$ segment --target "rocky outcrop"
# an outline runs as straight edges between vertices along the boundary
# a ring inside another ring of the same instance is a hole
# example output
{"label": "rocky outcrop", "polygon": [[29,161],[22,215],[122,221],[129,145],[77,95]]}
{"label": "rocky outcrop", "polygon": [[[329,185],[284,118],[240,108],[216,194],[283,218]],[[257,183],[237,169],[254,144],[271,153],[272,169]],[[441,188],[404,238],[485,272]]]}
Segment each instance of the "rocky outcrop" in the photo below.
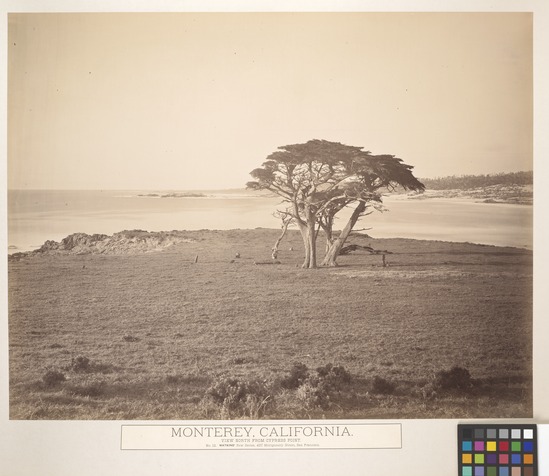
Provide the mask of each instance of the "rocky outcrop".
{"label": "rocky outcrop", "polygon": [[428,189],[420,193],[413,192],[408,194],[406,198],[423,200],[432,199],[470,199],[484,203],[500,203],[529,205],[533,204],[533,185],[492,185],[490,186],[467,189]]}
{"label": "rocky outcrop", "polygon": [[89,235],[84,233],[76,233],[68,236],[59,242],[51,240],[46,241],[37,251],[39,253],[43,253],[61,251],[78,251],[87,249],[91,249],[102,243],[107,241],[110,237],[108,235],[98,234]]}
{"label": "rocky outcrop", "polygon": [[24,257],[33,255],[78,254],[137,254],[161,250],[178,243],[195,241],[182,231],[158,232],[149,232],[142,230],[125,230],[112,235],[98,234],[89,235],[85,233],[75,233],[68,236],[59,242],[48,240],[38,249],[31,252],[9,255],[9,260],[18,260]]}

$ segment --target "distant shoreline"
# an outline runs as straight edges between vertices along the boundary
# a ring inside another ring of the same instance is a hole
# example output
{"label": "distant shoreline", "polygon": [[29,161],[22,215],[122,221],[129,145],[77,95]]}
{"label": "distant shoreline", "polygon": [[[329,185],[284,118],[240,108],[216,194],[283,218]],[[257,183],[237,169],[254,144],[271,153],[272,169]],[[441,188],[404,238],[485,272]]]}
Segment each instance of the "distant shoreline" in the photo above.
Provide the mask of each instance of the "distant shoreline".
{"label": "distant shoreline", "polygon": [[[450,199],[454,198],[475,200],[481,203],[499,203],[529,205],[533,205],[533,184],[498,184],[477,187],[459,188],[447,188],[443,189],[427,187],[425,191],[419,193],[413,192],[407,193],[403,190],[384,195],[388,197],[402,197],[408,199],[436,199],[443,198]],[[7,191],[13,193],[28,192],[58,192],[107,193],[127,193],[140,198],[161,198],[168,199],[201,198],[262,197],[271,196],[277,199],[277,195],[266,192],[256,192],[241,188],[233,188],[229,189],[209,189],[175,190],[170,189],[162,190],[114,190],[65,190],[45,189],[41,190],[27,189],[10,189]]]}
{"label": "distant shoreline", "polygon": [[[133,190],[131,197],[109,194],[102,199],[94,200],[95,195],[76,195],[76,200],[70,195],[58,194],[53,201],[46,195],[14,197],[12,203],[18,204],[13,213],[8,213],[9,241],[7,255],[37,251],[47,240],[60,240],[76,232],[111,234],[124,230],[133,230],[137,228],[159,231],[171,230],[228,229],[278,228],[278,222],[271,216],[279,202],[276,197],[256,194],[242,190],[234,190],[228,195],[193,192],[190,197],[186,192],[162,193],[141,193]],[[448,206],[450,215],[454,211],[461,213],[461,207],[465,206],[475,214],[478,206],[484,215],[493,216],[531,216],[532,198],[532,187],[498,187],[470,191],[452,190],[430,190],[422,194],[394,193],[385,197],[386,208],[391,212],[406,206],[415,218],[410,218],[408,227],[393,230],[389,221],[377,214],[372,221],[373,233],[383,237],[409,237],[419,239],[438,239],[455,242],[471,242],[531,249],[531,239],[525,238],[498,239],[492,240],[486,234],[487,228],[479,233],[451,233],[452,226],[459,230],[460,224],[447,223],[436,233],[421,232],[422,226],[416,227],[416,223],[421,223],[422,214],[415,216],[415,210],[433,206],[440,214],[443,207]],[[48,213],[62,225],[48,232],[45,228],[40,231],[40,223]],[[18,222],[20,216],[24,223],[29,223],[34,215],[38,220],[24,233]],[[92,217],[106,217],[94,227],[84,219],[88,215]],[[129,210],[131,219],[118,221],[111,219]],[[148,217],[159,217],[160,213],[174,218],[154,222]],[[196,219],[200,209],[210,213],[204,221]],[[239,213],[240,207],[251,210],[256,215]],[[186,221],[186,210],[191,210],[191,221]],[[389,230],[383,230],[380,220],[385,220]],[[65,208],[66,202],[74,205],[68,213]],[[498,236],[503,238],[508,231],[502,228]],[[40,208],[43,199],[49,206],[44,209]],[[87,204],[99,203],[97,210]],[[214,214],[215,210],[220,211],[219,219]],[[471,227],[471,223],[461,223],[466,227]],[[225,206],[230,214],[224,214]],[[439,226],[434,221],[430,226]],[[509,207],[506,211],[499,207]],[[397,218],[395,229],[399,227]],[[481,229],[484,223],[478,222]],[[131,204],[129,208],[125,208],[127,203]],[[414,202],[423,202],[425,206]]]}
{"label": "distant shoreline", "polygon": [[478,203],[495,204],[524,205],[533,205],[533,185],[493,185],[493,186],[473,188],[468,190],[456,189],[449,189],[441,190],[429,189],[420,194],[408,194],[407,199],[421,200],[438,199],[456,199],[473,200]]}

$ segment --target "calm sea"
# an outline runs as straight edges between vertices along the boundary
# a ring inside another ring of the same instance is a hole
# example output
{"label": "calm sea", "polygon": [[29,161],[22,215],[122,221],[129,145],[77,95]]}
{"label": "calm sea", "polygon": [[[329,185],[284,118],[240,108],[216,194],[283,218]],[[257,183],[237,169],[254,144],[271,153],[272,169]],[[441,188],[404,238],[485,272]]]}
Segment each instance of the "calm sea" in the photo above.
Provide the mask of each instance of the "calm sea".
{"label": "calm sea", "polygon": [[[195,192],[149,191],[23,191],[9,190],[8,195],[8,253],[37,249],[47,240],[59,241],[67,235],[77,232],[110,234],[126,229],[140,229],[150,231],[220,229],[279,228],[279,221],[272,215],[280,201],[276,198],[243,190],[205,191]],[[397,237],[479,243],[527,248],[532,248],[532,207],[525,205],[487,204],[464,200],[441,199],[412,200],[399,197],[387,197],[384,203],[389,211],[382,213],[376,212],[362,219],[357,228],[366,228],[369,235],[380,238]],[[197,197],[180,196],[188,193],[203,194]],[[178,196],[160,197],[174,193]]]}

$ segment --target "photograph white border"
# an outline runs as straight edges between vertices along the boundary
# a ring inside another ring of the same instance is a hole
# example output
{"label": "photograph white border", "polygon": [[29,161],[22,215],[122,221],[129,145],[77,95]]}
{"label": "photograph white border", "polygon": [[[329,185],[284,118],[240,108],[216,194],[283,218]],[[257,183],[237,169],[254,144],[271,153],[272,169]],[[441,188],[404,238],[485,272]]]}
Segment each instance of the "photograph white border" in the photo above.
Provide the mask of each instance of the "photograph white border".
{"label": "photograph white border", "polygon": [[[120,432],[123,421],[9,421],[8,401],[7,251],[1,261],[0,278],[2,284],[0,342],[0,473],[14,475],[111,475],[180,474],[191,475],[248,474],[275,475],[314,474],[318,476],[338,474],[414,475],[457,474],[456,428],[458,424],[472,420],[398,420],[402,425],[402,449],[388,450],[338,450],[309,452],[293,451],[276,452],[262,451],[219,452],[213,451],[139,451],[125,452],[120,450]],[[548,231],[546,226],[548,190],[545,180],[549,175],[547,162],[549,134],[547,134],[549,97],[548,57],[549,37],[548,6],[546,0],[526,1],[485,0],[457,1],[438,0],[390,1],[201,1],[77,1],[63,0],[37,1],[16,0],[2,2],[1,10],[0,41],[4,53],[0,75],[2,106],[0,117],[2,132],[0,137],[2,165],[0,202],[4,215],[7,208],[6,187],[7,129],[7,12],[56,12],[131,11],[135,12],[230,11],[463,11],[471,12],[526,11],[534,12],[534,256],[534,418],[528,422],[540,423],[549,422],[549,348],[547,344],[549,305],[547,298]],[[7,250],[6,220],[4,216],[0,237],[0,248]]]}

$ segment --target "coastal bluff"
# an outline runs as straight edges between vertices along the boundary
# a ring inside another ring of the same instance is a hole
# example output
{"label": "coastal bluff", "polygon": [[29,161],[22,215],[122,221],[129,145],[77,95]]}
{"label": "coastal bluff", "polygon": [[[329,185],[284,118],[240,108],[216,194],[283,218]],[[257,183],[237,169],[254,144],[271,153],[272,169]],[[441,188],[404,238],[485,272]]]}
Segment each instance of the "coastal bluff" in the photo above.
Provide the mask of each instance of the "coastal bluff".
{"label": "coastal bluff", "polygon": [[186,231],[173,231],[151,232],[140,230],[125,230],[112,235],[100,234],[75,233],[66,237],[59,242],[48,240],[39,248],[33,251],[16,253],[9,255],[8,260],[18,260],[22,258],[38,255],[54,255],[105,254],[109,255],[124,254],[138,254],[162,250],[177,243],[194,241]]}

